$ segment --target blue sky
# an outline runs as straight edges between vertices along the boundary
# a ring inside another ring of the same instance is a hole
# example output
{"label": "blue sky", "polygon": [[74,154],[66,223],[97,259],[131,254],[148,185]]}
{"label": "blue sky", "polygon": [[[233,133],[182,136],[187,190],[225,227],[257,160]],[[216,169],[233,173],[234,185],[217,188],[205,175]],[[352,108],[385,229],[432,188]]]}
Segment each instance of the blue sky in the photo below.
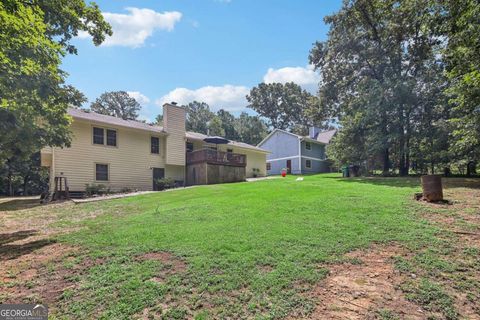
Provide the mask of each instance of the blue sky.
{"label": "blue sky", "polygon": [[244,97],[252,87],[261,82],[279,82],[294,81],[314,93],[319,77],[308,65],[308,54],[315,40],[325,40],[329,28],[323,22],[323,17],[340,9],[341,1],[247,0],[188,0],[166,1],[148,0],[138,1],[122,0],[118,1],[96,1],[107,20],[112,24],[114,35],[99,47],[95,47],[84,33],[74,40],[80,54],[66,57],[62,68],[70,74],[66,82],[74,85],[88,97],[89,103],[105,91],[123,90],[131,93],[142,105],[141,118],[151,120],[161,111],[160,105],[166,101],[176,101],[180,103],[187,103],[194,99],[205,101],[210,104],[213,110],[224,108],[235,113],[245,110],[246,101]]}

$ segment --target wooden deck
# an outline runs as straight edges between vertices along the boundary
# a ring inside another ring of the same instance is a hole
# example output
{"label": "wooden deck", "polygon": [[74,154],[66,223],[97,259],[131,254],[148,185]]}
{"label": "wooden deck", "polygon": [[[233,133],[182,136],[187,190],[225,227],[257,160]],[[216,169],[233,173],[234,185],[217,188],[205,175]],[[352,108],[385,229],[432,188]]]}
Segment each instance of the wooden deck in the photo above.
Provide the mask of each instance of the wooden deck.
{"label": "wooden deck", "polygon": [[190,152],[188,152],[186,159],[187,165],[202,163],[221,165],[242,167],[246,167],[246,155],[228,152],[218,151],[210,149],[203,149]]}

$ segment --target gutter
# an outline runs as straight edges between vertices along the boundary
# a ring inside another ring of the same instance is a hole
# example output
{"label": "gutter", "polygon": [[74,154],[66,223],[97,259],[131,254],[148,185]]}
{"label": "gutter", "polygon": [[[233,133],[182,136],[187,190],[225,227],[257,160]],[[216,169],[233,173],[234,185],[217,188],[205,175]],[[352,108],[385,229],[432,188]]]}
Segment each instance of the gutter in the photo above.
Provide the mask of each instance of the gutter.
{"label": "gutter", "polygon": [[299,167],[299,174],[302,174],[302,164],[301,147],[301,143],[302,139],[300,136],[298,139],[298,151]]}

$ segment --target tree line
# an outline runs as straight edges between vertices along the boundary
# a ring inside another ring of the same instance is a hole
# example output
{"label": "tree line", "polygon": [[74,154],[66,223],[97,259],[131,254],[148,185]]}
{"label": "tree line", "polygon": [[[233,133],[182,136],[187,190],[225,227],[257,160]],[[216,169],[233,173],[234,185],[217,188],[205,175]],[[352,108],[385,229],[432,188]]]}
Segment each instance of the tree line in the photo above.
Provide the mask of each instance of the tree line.
{"label": "tree line", "polygon": [[[193,102],[187,105],[187,129],[211,135],[218,135],[256,145],[273,127],[305,135],[308,127],[314,125],[326,128],[334,124],[340,129],[328,149],[328,155],[339,164],[355,163],[386,174],[435,173],[443,171],[470,175],[474,173],[480,150],[480,4],[475,0],[346,0],[338,12],[323,18],[330,27],[327,40],[315,43],[308,58],[321,75],[318,94],[313,96],[294,83],[262,83],[252,89],[247,97],[248,107],[259,115],[242,113],[237,117],[223,109],[213,113],[207,103]],[[6,0],[0,3],[0,193],[12,193],[16,190],[38,190],[44,186],[47,175],[39,166],[38,151],[45,146],[66,147],[70,145],[70,118],[67,114],[67,107],[80,107],[87,101],[83,94],[65,82],[67,75],[60,67],[64,56],[78,53],[71,40],[81,32],[87,32],[96,46],[113,32],[95,3],[86,4],[83,0],[30,0]],[[90,107],[94,111],[129,119],[137,119],[140,105],[124,91],[103,94]]]}
{"label": "tree line", "polygon": [[330,118],[337,119],[341,128],[329,148],[329,154],[339,164],[354,163],[382,171],[385,175],[395,173],[406,175],[413,172],[424,173],[454,172],[468,175],[473,174],[480,152],[480,6],[477,0],[402,0],[358,0],[345,1],[340,11],[324,19],[330,26],[327,40],[316,43],[310,53],[310,61],[322,75],[319,87],[319,106],[313,116],[318,119]]}
{"label": "tree line", "polygon": [[82,0],[32,0],[28,1],[16,0],[2,0],[0,4],[0,172],[1,176],[0,192],[12,194],[17,185],[35,188],[46,180],[36,179],[38,183],[30,185],[29,180],[33,176],[42,175],[35,153],[45,146],[68,146],[70,142],[70,119],[66,111],[69,106],[79,106],[85,101],[85,97],[73,87],[64,83],[67,75],[60,67],[63,57],[69,54],[77,54],[77,50],[71,41],[80,32],[87,32],[95,45],[101,44],[107,35],[112,35],[110,24],[106,23],[97,5],[93,3],[87,4]]}

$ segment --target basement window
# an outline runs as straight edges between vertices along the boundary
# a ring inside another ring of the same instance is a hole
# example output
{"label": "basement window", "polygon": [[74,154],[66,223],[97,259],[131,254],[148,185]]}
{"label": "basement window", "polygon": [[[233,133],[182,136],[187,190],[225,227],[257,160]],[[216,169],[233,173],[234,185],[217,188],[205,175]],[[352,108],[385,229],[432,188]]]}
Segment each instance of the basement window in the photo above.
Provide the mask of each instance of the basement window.
{"label": "basement window", "polygon": [[109,168],[108,164],[96,164],[95,166],[96,170],[95,175],[96,173],[96,180],[99,181],[108,181],[109,179]]}
{"label": "basement window", "polygon": [[151,137],[151,153],[154,154],[159,154],[160,145],[159,144],[159,138],[157,137]]}
{"label": "basement window", "polygon": [[311,168],[311,160],[306,160],[306,168]]}

